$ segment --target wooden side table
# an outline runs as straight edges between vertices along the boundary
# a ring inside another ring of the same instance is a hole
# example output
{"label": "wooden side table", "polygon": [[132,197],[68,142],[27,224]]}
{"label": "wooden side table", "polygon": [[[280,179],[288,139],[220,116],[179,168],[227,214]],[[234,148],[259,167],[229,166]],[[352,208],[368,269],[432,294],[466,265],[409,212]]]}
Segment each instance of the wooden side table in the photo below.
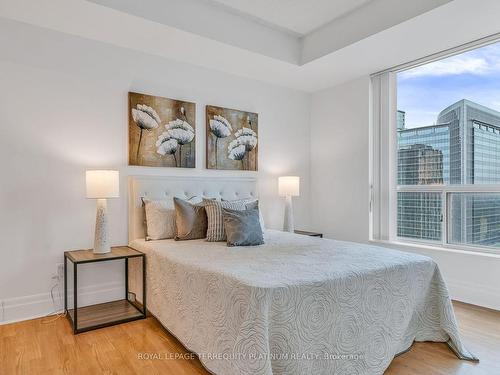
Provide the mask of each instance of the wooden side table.
{"label": "wooden side table", "polygon": [[294,233],[302,235],[305,235],[314,237],[318,237],[323,238],[323,234],[321,233],[308,231],[296,230],[295,229]]}
{"label": "wooden side table", "polygon": [[[73,329],[74,334],[108,326],[145,318],[146,314],[146,261],[145,254],[129,247],[125,246],[112,247],[111,252],[104,254],[94,254],[92,250],[82,250],[68,251],[64,252],[64,305],[65,311]],[[123,259],[125,264],[125,298],[119,300],[82,307],[78,307],[77,299],[78,295],[78,265],[92,263],[117,260]],[[129,258],[141,258],[142,262],[142,305],[136,301],[129,299]],[[68,262],[72,262],[73,272],[73,308],[68,310]]]}

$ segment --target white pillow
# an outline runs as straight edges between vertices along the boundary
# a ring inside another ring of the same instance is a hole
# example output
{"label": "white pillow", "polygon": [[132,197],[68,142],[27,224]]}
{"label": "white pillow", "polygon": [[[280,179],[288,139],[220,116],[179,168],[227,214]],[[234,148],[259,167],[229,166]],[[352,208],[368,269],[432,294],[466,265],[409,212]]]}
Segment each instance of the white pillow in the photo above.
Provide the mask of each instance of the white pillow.
{"label": "white pillow", "polygon": [[[142,198],[145,210],[146,232],[146,240],[173,239],[176,235],[176,212],[173,204],[173,200],[150,200],[146,198]],[[189,202],[194,204],[199,203],[202,201],[201,197],[194,196],[187,200]]]}
{"label": "white pillow", "polygon": [[169,239],[174,238],[176,234],[175,215],[175,210],[173,207],[173,203],[165,200],[160,200],[152,201],[154,200],[143,199],[145,211],[146,225],[146,232],[147,230],[146,240],[152,240]]}

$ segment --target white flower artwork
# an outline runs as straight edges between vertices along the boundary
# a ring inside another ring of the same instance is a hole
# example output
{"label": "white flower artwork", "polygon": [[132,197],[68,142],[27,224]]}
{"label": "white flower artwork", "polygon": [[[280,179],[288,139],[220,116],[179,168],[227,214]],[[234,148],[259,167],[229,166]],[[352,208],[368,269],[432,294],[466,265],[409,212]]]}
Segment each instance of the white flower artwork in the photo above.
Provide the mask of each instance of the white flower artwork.
{"label": "white flower artwork", "polygon": [[132,115],[133,119],[136,124],[140,129],[140,135],[139,140],[137,146],[137,150],[136,157],[139,158],[140,149],[144,130],[151,130],[159,127],[161,121],[156,111],[152,108],[144,104],[137,104],[137,108],[132,108]]}
{"label": "white flower artwork", "polygon": [[129,123],[129,165],[137,165],[159,167],[180,167],[195,168],[195,104],[188,102],[136,93],[129,93],[130,118]]}
{"label": "white flower artwork", "polygon": [[228,158],[232,160],[237,160],[242,161],[246,154],[246,149],[244,145],[240,145],[237,140],[233,140],[228,147]]}
{"label": "white flower artwork", "polygon": [[[158,138],[157,146],[161,136],[165,137],[164,134],[169,137],[168,142],[170,142],[172,148],[173,146],[173,141],[175,141],[176,145],[175,151],[169,153],[174,155],[176,166],[178,162],[182,160],[182,149],[183,145],[189,144],[193,141],[195,134],[193,127],[186,121],[178,118],[165,125],[166,131]],[[178,149],[179,155],[179,159],[175,158],[175,153]],[[181,112],[183,112],[183,108],[181,108]],[[160,153],[160,150],[157,151]]]}
{"label": "white flower artwork", "polygon": [[251,129],[244,127],[242,129],[238,130],[235,134],[236,139],[237,139],[240,144],[245,146],[246,151],[250,151],[254,149],[257,145],[257,134]]}
{"label": "white flower artwork", "polygon": [[171,137],[169,133],[166,131],[159,136],[156,142],[157,153],[164,156],[169,155],[173,155],[175,165],[177,165],[177,161],[176,154],[178,147],[179,143],[176,139]]}
{"label": "white flower artwork", "polygon": [[165,127],[172,138],[176,138],[180,145],[188,144],[193,140],[194,136],[194,129],[185,121],[179,119],[175,119],[177,120],[170,121]]}
{"label": "white flower artwork", "polygon": [[209,120],[211,132],[218,138],[224,138],[230,135],[232,131],[232,127],[228,120],[221,116],[215,114],[214,118]]}
{"label": "white flower artwork", "polygon": [[215,169],[217,169],[218,159],[218,144],[219,138],[225,138],[230,135],[232,131],[232,127],[228,120],[222,116],[218,115],[215,115],[214,118],[209,120],[209,124],[211,132],[215,137]]}
{"label": "white flower artwork", "polygon": [[257,148],[258,142],[258,115],[254,113],[212,106],[206,106],[207,126],[207,168],[212,169],[224,169],[257,170],[257,166],[258,152]]}

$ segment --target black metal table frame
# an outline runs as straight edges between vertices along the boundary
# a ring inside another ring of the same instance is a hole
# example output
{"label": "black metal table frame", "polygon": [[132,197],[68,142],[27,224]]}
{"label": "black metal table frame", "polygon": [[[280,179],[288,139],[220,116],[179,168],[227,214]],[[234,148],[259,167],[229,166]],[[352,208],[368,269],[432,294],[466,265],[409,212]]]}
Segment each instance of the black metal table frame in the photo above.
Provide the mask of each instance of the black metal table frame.
{"label": "black metal table frame", "polygon": [[[90,260],[74,262],[64,253],[64,311],[72,326],[74,335],[80,333],[96,329],[119,324],[146,318],[147,309],[146,306],[146,258],[144,253],[134,255]],[[81,264],[99,262],[120,260],[125,259],[125,299],[140,312],[143,314],[141,316],[117,320],[106,323],[91,326],[80,329],[78,329],[77,285],[77,265]],[[142,258],[142,285],[143,289],[142,300],[142,311],[135,303],[131,303],[128,299],[129,290],[128,279],[128,258]],[[73,281],[74,285],[73,294],[73,305],[74,321],[68,310],[67,275],[67,263],[68,259],[73,265]]]}
{"label": "black metal table frame", "polygon": [[323,238],[323,233],[315,232],[301,230],[297,230],[293,233],[305,235],[307,236]]}

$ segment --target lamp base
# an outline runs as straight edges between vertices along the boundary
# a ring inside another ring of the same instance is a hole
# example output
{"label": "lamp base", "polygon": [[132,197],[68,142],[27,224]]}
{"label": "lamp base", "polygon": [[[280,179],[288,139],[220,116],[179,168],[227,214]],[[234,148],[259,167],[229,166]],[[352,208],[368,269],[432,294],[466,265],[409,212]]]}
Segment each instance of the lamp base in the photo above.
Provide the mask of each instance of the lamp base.
{"label": "lamp base", "polygon": [[96,219],[95,232],[94,247],[93,252],[96,254],[102,254],[107,253],[111,251],[108,235],[108,226],[107,207],[107,203],[106,199],[97,199],[97,208]]}
{"label": "lamp base", "polygon": [[293,208],[292,203],[292,196],[286,196],[285,212],[284,216],[284,220],[283,231],[290,232],[294,232]]}

